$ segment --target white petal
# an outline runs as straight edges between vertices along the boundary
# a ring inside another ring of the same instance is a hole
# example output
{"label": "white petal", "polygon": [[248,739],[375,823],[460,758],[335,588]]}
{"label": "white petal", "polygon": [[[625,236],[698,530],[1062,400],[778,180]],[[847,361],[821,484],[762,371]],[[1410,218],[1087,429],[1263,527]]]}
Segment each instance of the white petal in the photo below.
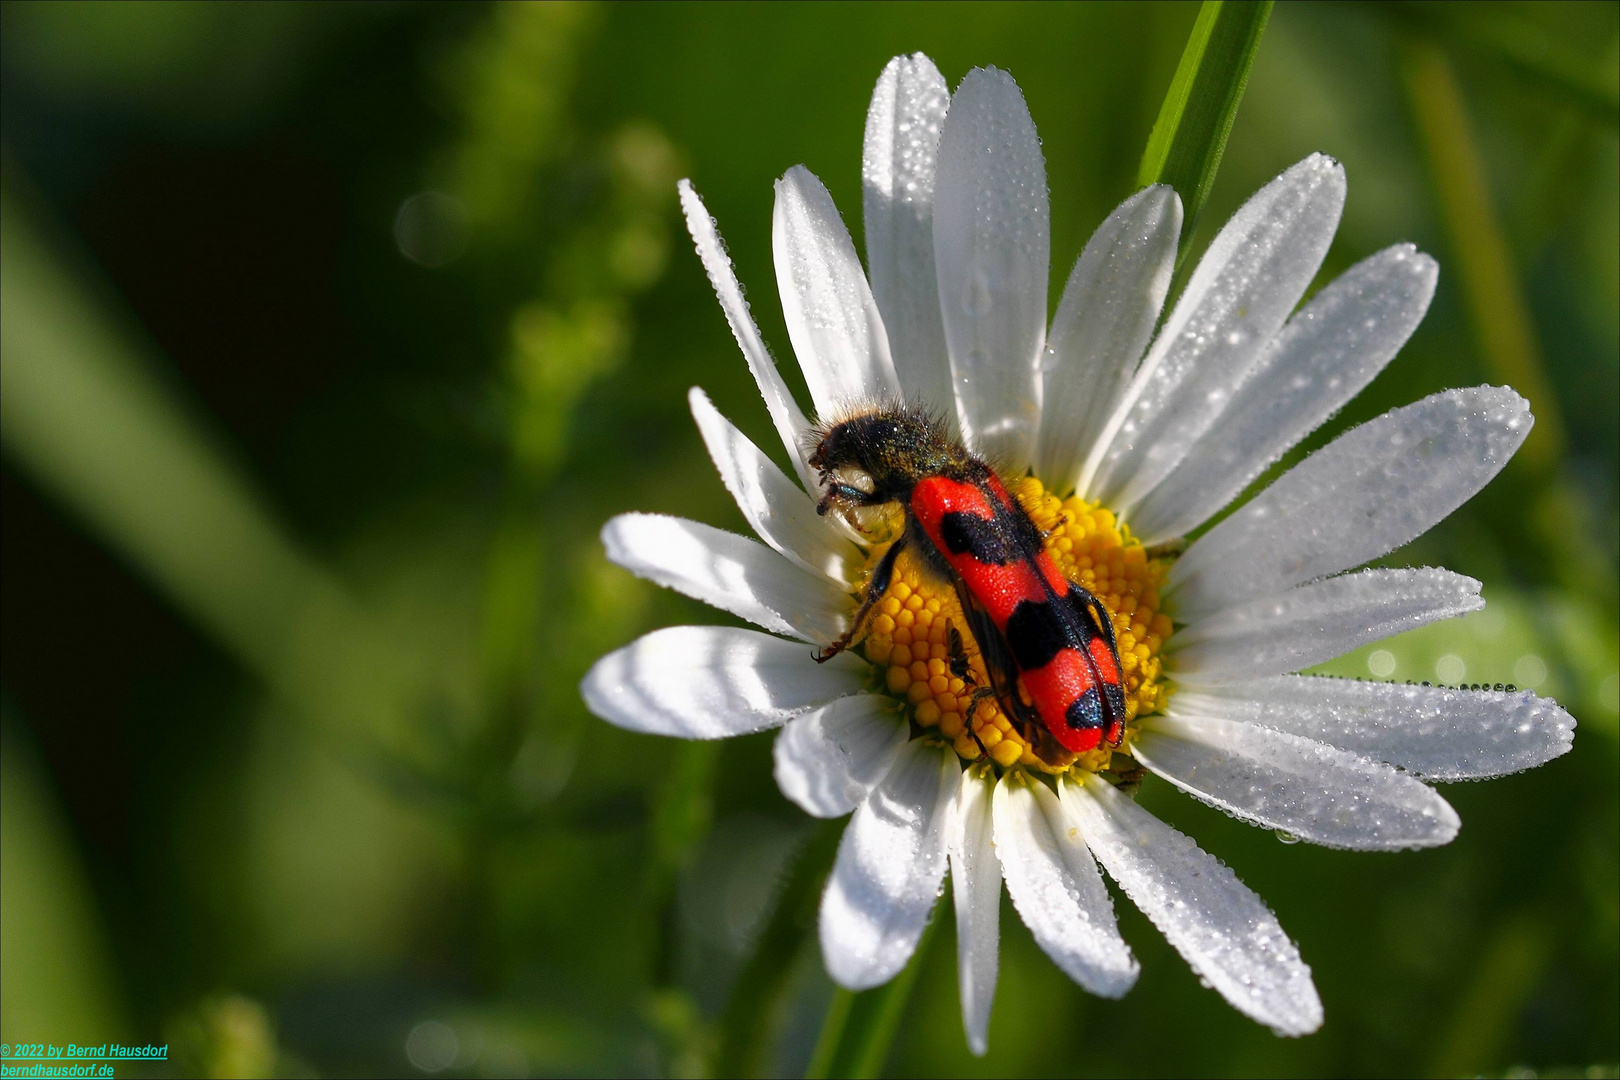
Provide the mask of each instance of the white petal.
{"label": "white petal", "polygon": [[1088,497],[1103,499],[1124,515],[1181,461],[1193,443],[1214,424],[1270,339],[1296,305],[1318,269],[1337,227],[1345,196],[1344,169],[1336,162],[1318,153],[1293,166],[1254,195],[1214,238],[1093,453],[1081,480]]}
{"label": "white petal", "polygon": [[689,404],[710,455],[724,483],[752,528],[768,545],[803,568],[842,585],[854,580],[864,561],[858,549],[830,525],[828,519],[816,513],[815,504],[794,482],[716,409],[700,388],[694,387],[689,391]]}
{"label": "white petal", "polygon": [[855,809],[888,772],[909,734],[906,722],[898,716],[898,704],[889,697],[858,693],[789,720],[774,742],[775,778],[782,793],[812,816],[827,818],[842,816]]}
{"label": "white petal", "polygon": [[1042,412],[1036,474],[1052,489],[1063,494],[1074,489],[1081,466],[1133,377],[1161,310],[1174,268],[1183,212],[1180,198],[1169,185],[1153,185],[1130,197],[1109,216],[1091,237],[1069,277],[1044,352]]}
{"label": "white petal", "polygon": [[1039,945],[1062,970],[1089,992],[1108,998],[1122,997],[1135,982],[1140,968],[1118,931],[1112,903],[1078,825],[1072,821],[1052,792],[1040,780],[1009,772],[998,785],[993,799],[994,842],[1010,896]]}
{"label": "white petal", "polygon": [[1401,348],[1422,319],[1433,295],[1438,273],[1435,260],[1402,243],[1361,261],[1316,295],[1271,342],[1253,375],[1243,384],[1218,422],[1195,444],[1183,460],[1131,513],[1132,529],[1144,544],[1152,545],[1190,532],[1234,499],[1273,462],[1357,395]]}
{"label": "white petal", "polygon": [[1386,765],[1314,741],[1252,725],[1212,719],[1157,717],[1150,719],[1133,748],[1134,756],[1152,771],[1232,816],[1326,846],[1363,850],[1390,850],[1443,845],[1454,838],[1461,822],[1449,804],[1425,784]]}
{"label": "white petal", "polygon": [[735,338],[755,379],[779,435],[807,490],[817,491],[817,478],[805,462],[804,438],[810,426],[782,379],[752,317],[741,287],[712,217],[688,179],[682,179],[678,185],[682,206],[689,232]]}
{"label": "white petal", "polygon": [[856,405],[898,398],[899,388],[889,351],[888,336],[848,232],[825,186],[803,166],[794,166],[777,182],[773,226],[773,247],[777,281],[789,334],[819,417],[825,420]]}
{"label": "white petal", "polygon": [[947,84],[928,56],[918,53],[891,59],[878,81],[866,119],[863,174],[865,240],[872,292],[887,330],[892,358],[904,400],[943,416],[954,431],[957,423],[940,314],[933,245],[933,205],[938,142],[950,99]]}
{"label": "white petal", "polygon": [[1082,828],[1092,852],[1139,909],[1148,916],[1200,977],[1222,994],[1235,1008],[1281,1035],[1300,1036],[1318,1030],[1324,1014],[1308,968],[1271,911],[1229,868],[1104,781],[1079,784],[1066,779],[1060,786],[1061,797]]}
{"label": "white petal", "polygon": [[883,984],[903,968],[914,951],[940,891],[946,867],[946,835],[960,770],[955,753],[917,740],[904,745],[888,775],[856,811],[844,835],[820,908],[820,938],[827,970],[835,982],[853,991]]}
{"label": "white petal", "polygon": [[818,665],[805,645],[746,629],[709,626],[682,626],[655,631],[598,660],[581,683],[581,694],[593,714],[631,731],[700,739],[721,738],[778,726],[796,714],[862,690],[870,666],[846,652]]}
{"label": "white petal", "polygon": [[1204,685],[1292,672],[1330,660],[1360,646],[1435,621],[1483,609],[1479,581],[1441,569],[1371,569],[1317,581],[1222,610],[1176,632],[1167,646],[1167,666],[1179,684]]}
{"label": "white petal", "polygon": [[992,805],[995,780],[993,772],[981,767],[963,770],[957,804],[957,820],[950,856],[957,930],[959,985],[963,1023],[971,1052],[982,1057],[988,1048],[988,1029],[998,973],[1001,870],[993,846]]}
{"label": "white petal", "polygon": [[634,513],[615,516],[604,525],[600,535],[609,560],[639,575],[746,619],[766,629],[819,644],[831,642],[846,630],[853,603],[847,590],[792,563],[754,540],[704,524],[666,515]]}
{"label": "white petal", "polygon": [[1484,387],[1441,392],[1358,426],[1309,457],[1194,543],[1171,568],[1168,589],[1178,618],[1187,621],[1237,603],[1344,570],[1380,556],[1422,534],[1472,496],[1502,468],[1534,424],[1526,401],[1509,388]]}
{"label": "white petal", "polygon": [[959,416],[969,445],[1016,473],[1031,461],[1040,413],[1039,363],[1044,343],[1049,265],[1049,210],[1044,161],[1036,131],[1019,88],[1007,73],[991,68],[970,71],[951,102],[941,135],[933,228],[939,297]]}
{"label": "white petal", "polygon": [[1569,751],[1573,743],[1574,719],[1554,702],[1525,691],[1470,690],[1305,676],[1281,676],[1178,691],[1171,699],[1171,715],[1203,716],[1251,723],[1323,742],[1347,751],[1394,765],[1412,774],[1434,780],[1482,779],[1536,767]]}

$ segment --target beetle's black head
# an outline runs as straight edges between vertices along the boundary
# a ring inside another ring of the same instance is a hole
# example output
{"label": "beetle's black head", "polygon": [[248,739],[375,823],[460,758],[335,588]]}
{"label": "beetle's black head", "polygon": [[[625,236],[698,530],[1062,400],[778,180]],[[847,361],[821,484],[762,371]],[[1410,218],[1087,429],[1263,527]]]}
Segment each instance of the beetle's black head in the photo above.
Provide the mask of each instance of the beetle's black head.
{"label": "beetle's black head", "polygon": [[896,501],[907,501],[915,484],[925,476],[944,475],[963,480],[986,468],[947,433],[943,424],[923,411],[901,407],[883,407],[860,413],[821,429],[808,463],[818,471],[826,489],[817,511],[824,514],[830,509],[880,505]]}

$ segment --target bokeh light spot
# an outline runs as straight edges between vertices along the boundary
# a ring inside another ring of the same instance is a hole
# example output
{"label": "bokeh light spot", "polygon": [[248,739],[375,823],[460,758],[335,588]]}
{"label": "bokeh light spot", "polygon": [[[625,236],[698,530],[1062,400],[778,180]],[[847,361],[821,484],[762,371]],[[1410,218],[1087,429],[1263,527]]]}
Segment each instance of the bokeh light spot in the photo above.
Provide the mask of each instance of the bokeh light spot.
{"label": "bokeh light spot", "polygon": [[1530,653],[1522,656],[1516,661],[1513,669],[1514,681],[1519,686],[1532,689],[1539,686],[1546,680],[1548,673],[1547,666],[1540,656]]}
{"label": "bokeh light spot", "polygon": [[406,1055],[411,1064],[419,1070],[430,1073],[443,1071],[451,1066],[456,1060],[459,1048],[457,1036],[450,1026],[440,1021],[430,1020],[416,1024],[410,1031],[405,1042]]}
{"label": "bokeh light spot", "polygon": [[401,203],[394,220],[394,237],[400,253],[413,262],[428,268],[437,268],[450,264],[465,251],[468,235],[468,214],[465,205],[459,200],[443,192],[428,190],[412,195]]}

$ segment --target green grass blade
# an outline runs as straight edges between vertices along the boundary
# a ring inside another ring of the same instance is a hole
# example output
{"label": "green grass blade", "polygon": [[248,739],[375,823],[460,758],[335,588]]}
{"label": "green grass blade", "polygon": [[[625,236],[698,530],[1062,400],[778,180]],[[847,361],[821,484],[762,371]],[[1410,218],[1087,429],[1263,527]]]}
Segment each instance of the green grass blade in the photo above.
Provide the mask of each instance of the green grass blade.
{"label": "green grass blade", "polygon": [[1176,190],[1183,202],[1182,251],[1193,232],[1211,188],[1272,6],[1269,0],[1208,0],[1203,4],[1144,151],[1138,177],[1138,187],[1165,182]]}
{"label": "green grass blade", "polygon": [[1493,380],[1512,386],[1530,400],[1537,421],[1518,455],[1520,467],[1528,466],[1540,473],[1555,467],[1567,450],[1567,437],[1558,400],[1547,372],[1523,285],[1489,189],[1485,163],[1453,67],[1444,52],[1427,41],[1412,38],[1397,54],[1420,143],[1436,194],[1441,218],[1447,229],[1462,294],[1482,354]]}
{"label": "green grass blade", "polygon": [[9,177],[0,204],[4,241],[0,248],[0,325],[4,326],[4,363],[0,367],[0,430],[8,458],[276,693],[333,734],[348,738],[367,730],[381,738],[416,683],[409,670],[356,607],[343,585],[284,528],[260,495],[147,365],[142,346],[48,239],[19,200]]}
{"label": "green grass blade", "polygon": [[1612,129],[1620,120],[1620,74],[1613,49],[1601,60],[1593,59],[1572,43],[1526,19],[1523,14],[1510,5],[1461,5],[1420,3],[1407,1],[1377,5],[1375,9],[1400,28],[1426,38],[1450,52],[1468,51],[1511,69],[1536,84],[1544,92],[1579,110],[1587,119]]}

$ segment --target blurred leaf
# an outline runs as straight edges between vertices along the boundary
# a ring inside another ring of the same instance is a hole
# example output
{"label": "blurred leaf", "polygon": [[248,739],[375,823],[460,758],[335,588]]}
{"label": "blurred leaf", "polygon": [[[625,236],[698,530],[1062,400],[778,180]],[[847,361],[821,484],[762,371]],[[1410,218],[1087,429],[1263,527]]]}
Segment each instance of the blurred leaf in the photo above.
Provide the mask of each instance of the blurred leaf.
{"label": "blurred leaf", "polygon": [[7,187],[3,195],[0,312],[5,354],[0,370],[0,426],[6,451],[46,490],[77,513],[96,533],[275,691],[336,734],[385,736],[412,680],[407,659],[383,647],[340,585],[286,534],[247,482],[144,366],[139,350],[45,241]]}
{"label": "blurred leaf", "polygon": [[289,1069],[278,1069],[276,1038],[272,1019],[263,1005],[249,997],[233,994],[210,997],[189,1010],[170,1025],[171,1053],[178,1067],[186,1074],[202,1077],[253,1080],[289,1075]]}
{"label": "blurred leaf", "polygon": [[2,394],[4,445],[42,485],[62,499],[253,667],[274,678],[286,667],[288,647],[306,607],[321,598],[335,600],[335,587],[284,535],[246,483],[144,368],[120,331],[47,246],[7,189],[3,199],[3,325],[5,338]]}
{"label": "blurred leaf", "polygon": [[1183,258],[1213,183],[1272,7],[1270,0],[1205,0],[1202,6],[1143,153],[1137,180],[1139,188],[1160,182],[1171,185],[1182,198],[1184,214],[1181,251]]}
{"label": "blurred leaf", "polygon": [[93,1045],[105,1039],[129,1037],[128,1028],[117,1007],[101,921],[68,832],[60,820],[38,760],[16,724],[8,704],[0,707],[0,879],[0,1024],[8,1041],[42,1041],[68,1039]]}

